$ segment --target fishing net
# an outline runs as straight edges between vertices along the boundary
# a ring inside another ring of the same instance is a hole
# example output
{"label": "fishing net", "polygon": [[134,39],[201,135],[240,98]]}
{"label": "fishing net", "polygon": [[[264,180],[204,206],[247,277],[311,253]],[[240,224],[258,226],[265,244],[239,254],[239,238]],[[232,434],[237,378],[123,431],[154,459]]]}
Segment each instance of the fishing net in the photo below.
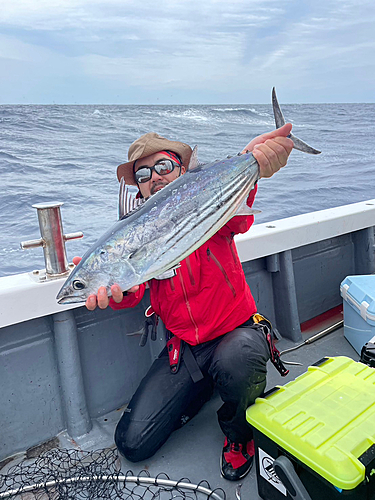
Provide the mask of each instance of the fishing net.
{"label": "fishing net", "polygon": [[210,486],[206,480],[196,484],[191,483],[189,479],[184,478],[177,481],[170,479],[167,474],[161,473],[152,478],[147,471],[142,471],[136,476],[130,470],[125,473],[121,472],[121,462],[116,450],[107,449],[89,452],[74,450],[55,449],[44,453],[31,463],[24,461],[10,468],[5,476],[0,473],[0,499],[41,500],[77,500],[84,499],[97,500],[118,499],[135,500],[204,499],[225,500],[225,492],[221,489],[211,490]]}

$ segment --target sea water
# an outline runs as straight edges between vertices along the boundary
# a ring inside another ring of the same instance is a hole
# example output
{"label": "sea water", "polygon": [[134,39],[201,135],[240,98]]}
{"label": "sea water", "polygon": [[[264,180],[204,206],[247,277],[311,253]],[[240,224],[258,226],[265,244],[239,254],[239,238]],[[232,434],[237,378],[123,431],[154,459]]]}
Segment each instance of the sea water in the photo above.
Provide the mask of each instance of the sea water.
{"label": "sea water", "polygon": [[[20,250],[20,242],[40,237],[36,210],[32,204],[56,201],[64,203],[61,210],[65,234],[82,231],[85,238],[68,242],[66,246],[69,262],[74,255],[81,255],[117,219],[119,186],[116,175],[116,167],[127,159],[128,146],[143,133],[154,131],[173,140],[180,140],[198,148],[200,162],[206,162],[236,154],[255,136],[275,128],[271,105],[112,105],[0,105],[0,276],[45,268],[42,248]],[[254,207],[262,211],[256,218],[256,223],[271,221],[304,213],[375,198],[375,104],[281,104],[286,120],[292,122],[294,134],[323,152],[316,157],[293,150],[287,166],[270,179],[261,179]]]}

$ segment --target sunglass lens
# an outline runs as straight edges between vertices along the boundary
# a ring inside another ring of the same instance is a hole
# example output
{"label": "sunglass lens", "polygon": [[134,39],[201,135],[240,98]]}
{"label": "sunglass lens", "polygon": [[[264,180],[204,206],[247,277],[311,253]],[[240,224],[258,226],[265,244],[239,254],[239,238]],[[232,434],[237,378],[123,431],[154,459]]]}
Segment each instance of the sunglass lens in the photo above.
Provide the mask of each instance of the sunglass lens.
{"label": "sunglass lens", "polygon": [[173,163],[169,160],[164,160],[159,162],[154,166],[154,167],[156,171],[159,175],[166,175],[172,172],[174,168],[174,167]]}
{"label": "sunglass lens", "polygon": [[147,182],[151,177],[151,169],[147,167],[145,167],[136,171],[135,174],[136,182],[141,183]]}

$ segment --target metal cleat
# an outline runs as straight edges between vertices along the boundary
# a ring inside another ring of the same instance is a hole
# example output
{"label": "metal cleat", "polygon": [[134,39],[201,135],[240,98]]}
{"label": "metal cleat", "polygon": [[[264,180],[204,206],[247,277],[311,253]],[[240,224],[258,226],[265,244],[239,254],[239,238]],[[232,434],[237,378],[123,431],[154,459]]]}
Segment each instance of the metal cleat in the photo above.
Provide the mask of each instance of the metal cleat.
{"label": "metal cleat", "polygon": [[63,204],[62,202],[48,203],[36,204],[32,207],[37,209],[41,238],[27,241],[21,242],[20,247],[24,249],[43,247],[45,263],[45,271],[33,271],[32,276],[41,282],[62,277],[68,274],[73,266],[72,264],[68,264],[66,255],[65,242],[84,237],[82,232],[71,233],[64,235],[63,232],[60,208]]}

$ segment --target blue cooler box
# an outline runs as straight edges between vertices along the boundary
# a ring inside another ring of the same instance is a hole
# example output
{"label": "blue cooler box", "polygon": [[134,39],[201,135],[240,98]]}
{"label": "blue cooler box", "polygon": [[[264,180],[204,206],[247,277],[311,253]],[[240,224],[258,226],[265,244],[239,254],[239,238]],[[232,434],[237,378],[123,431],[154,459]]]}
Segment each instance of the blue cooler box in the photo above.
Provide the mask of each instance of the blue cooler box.
{"label": "blue cooler box", "polygon": [[362,347],[375,335],[375,275],[362,275],[360,276],[349,276],[341,283],[340,292],[343,299],[344,323],[344,336],[360,355]]}

